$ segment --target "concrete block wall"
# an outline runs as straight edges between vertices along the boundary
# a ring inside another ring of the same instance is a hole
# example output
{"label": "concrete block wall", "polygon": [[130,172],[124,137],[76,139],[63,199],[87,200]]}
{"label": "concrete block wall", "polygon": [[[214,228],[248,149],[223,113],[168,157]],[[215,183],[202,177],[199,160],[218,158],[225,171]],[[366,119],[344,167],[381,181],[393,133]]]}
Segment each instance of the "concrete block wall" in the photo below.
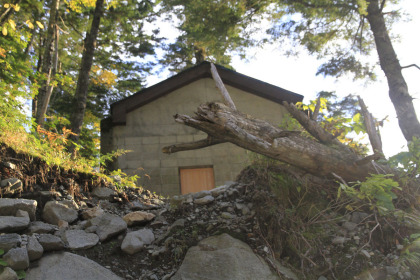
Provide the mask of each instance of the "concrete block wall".
{"label": "concrete block wall", "polygon": [[[192,115],[199,105],[211,101],[221,101],[220,94],[217,90],[212,79],[203,79],[192,83],[135,110],[128,113],[126,125],[122,126],[115,126],[112,130],[112,144],[115,149],[124,149],[133,151],[117,159],[116,167],[131,175],[137,174],[141,177],[138,183],[152,191],[165,195],[175,195],[180,193],[179,175],[179,169],[185,167],[213,167],[216,186],[221,185],[228,181],[234,180],[241,170],[249,164],[247,151],[230,143],[225,143],[201,149],[176,153],[168,155],[161,153],[162,148],[169,145],[206,139],[206,134],[197,130],[175,122],[173,117],[176,113]],[[280,124],[285,111],[281,105],[229,86],[227,88],[238,109],[242,112],[258,118],[266,120],[274,124]]]}

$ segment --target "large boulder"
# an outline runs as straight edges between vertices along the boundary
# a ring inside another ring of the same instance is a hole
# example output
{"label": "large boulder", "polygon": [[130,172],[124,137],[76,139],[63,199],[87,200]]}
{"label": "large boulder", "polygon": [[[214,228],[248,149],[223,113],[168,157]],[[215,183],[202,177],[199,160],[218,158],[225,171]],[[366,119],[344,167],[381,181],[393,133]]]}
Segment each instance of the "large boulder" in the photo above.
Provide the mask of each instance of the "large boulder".
{"label": "large boulder", "polygon": [[78,255],[66,252],[62,252],[60,253],[54,253],[45,256],[39,260],[35,267],[28,269],[25,280],[69,280],[79,279],[88,280],[122,280],[122,279],[109,270],[103,267],[94,261]]}
{"label": "large boulder", "polygon": [[3,259],[12,269],[17,270],[23,270],[29,267],[29,257],[27,251],[28,250],[25,247],[21,248],[15,248],[11,249],[2,257]]}
{"label": "large boulder", "polygon": [[102,215],[105,213],[103,209],[102,210],[99,206],[95,206],[97,207],[87,209],[82,212],[82,216],[84,220],[88,220]]}
{"label": "large boulder", "polygon": [[29,226],[28,231],[29,234],[38,233],[38,234],[45,233],[51,233],[59,229],[57,228],[59,227],[40,221],[33,221],[35,222],[31,222]]}
{"label": "large boulder", "polygon": [[113,196],[118,194],[117,193],[117,192],[109,188],[103,187],[97,187],[92,191],[92,195],[99,198],[100,199],[108,199]]}
{"label": "large boulder", "polygon": [[27,250],[30,262],[38,259],[42,257],[44,250],[44,249],[35,236],[29,236],[28,239]]}
{"label": "large boulder", "polygon": [[22,210],[28,212],[31,221],[35,221],[35,214],[37,205],[37,201],[33,200],[25,199],[16,199],[4,198],[0,198],[0,216],[15,216],[18,210]]}
{"label": "large boulder", "polygon": [[98,235],[101,242],[105,241],[117,235],[126,231],[127,225],[125,221],[120,217],[116,215],[106,213],[98,217],[93,218],[89,220],[86,224],[86,228],[91,227],[95,229],[94,232]]}
{"label": "large boulder", "polygon": [[65,247],[64,243],[60,237],[50,234],[40,234],[38,240],[41,245],[43,248],[44,252],[49,251],[56,251],[63,250]]}
{"label": "large boulder", "polygon": [[25,217],[20,217],[4,216],[0,216],[0,231],[1,233],[12,232],[16,232],[21,231],[27,228],[28,228],[30,222],[29,218]]}
{"label": "large boulder", "polygon": [[54,225],[58,225],[59,221],[62,220],[71,223],[78,219],[78,212],[74,209],[63,203],[56,201],[50,201],[45,204],[43,211],[43,219],[47,222]]}
{"label": "large boulder", "polygon": [[144,245],[148,245],[152,243],[155,239],[153,232],[149,229],[142,229],[140,230],[128,233],[124,239],[121,246],[122,251],[123,251],[131,255],[136,253],[140,251],[144,246]]}
{"label": "large boulder", "polygon": [[6,234],[0,235],[0,249],[4,250],[5,253],[9,251],[10,249],[15,248],[21,244],[22,240],[20,235],[15,233],[9,233],[11,234]]}
{"label": "large boulder", "polygon": [[88,233],[83,230],[67,230],[63,235],[63,240],[68,244],[68,248],[74,250],[78,250],[87,249],[92,247],[96,245],[99,241],[99,236],[94,233]]}
{"label": "large boulder", "polygon": [[280,279],[270,269],[263,259],[253,253],[252,249],[246,244],[241,241],[234,238],[227,234],[221,234],[223,235],[213,236],[201,241],[198,245],[189,249],[183,262],[180,268],[171,280],[217,280],[221,279],[238,280],[247,280],[262,279],[269,280]]}

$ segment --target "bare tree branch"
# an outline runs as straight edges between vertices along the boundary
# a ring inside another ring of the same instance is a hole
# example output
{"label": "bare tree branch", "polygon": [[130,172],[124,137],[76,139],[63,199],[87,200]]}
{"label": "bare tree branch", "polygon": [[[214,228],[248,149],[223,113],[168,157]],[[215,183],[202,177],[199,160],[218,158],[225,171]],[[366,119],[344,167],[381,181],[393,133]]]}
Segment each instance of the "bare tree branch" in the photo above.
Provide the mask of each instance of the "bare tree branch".
{"label": "bare tree branch", "polygon": [[402,65],[401,69],[413,67],[415,67],[420,70],[420,67],[416,64],[409,64],[411,65],[403,66]]}
{"label": "bare tree branch", "polygon": [[236,107],[231,98],[221,79],[214,64],[212,62],[211,64],[211,70],[212,76],[215,82],[216,86],[219,90],[221,93],[224,100],[224,103],[234,110],[236,110]]}
{"label": "bare tree branch", "polygon": [[199,149],[218,144],[226,142],[226,141],[218,139],[216,139],[210,136],[209,136],[205,139],[201,140],[192,142],[176,144],[169,146],[164,147],[162,148],[162,152],[166,154],[169,154],[182,151],[192,150]]}
{"label": "bare tree branch", "polygon": [[371,163],[373,161],[383,158],[383,155],[378,153],[375,154],[367,156],[364,158],[356,161],[355,164],[360,166]]}
{"label": "bare tree branch", "polygon": [[382,0],[380,7],[380,11],[382,12],[384,8],[386,0]]}

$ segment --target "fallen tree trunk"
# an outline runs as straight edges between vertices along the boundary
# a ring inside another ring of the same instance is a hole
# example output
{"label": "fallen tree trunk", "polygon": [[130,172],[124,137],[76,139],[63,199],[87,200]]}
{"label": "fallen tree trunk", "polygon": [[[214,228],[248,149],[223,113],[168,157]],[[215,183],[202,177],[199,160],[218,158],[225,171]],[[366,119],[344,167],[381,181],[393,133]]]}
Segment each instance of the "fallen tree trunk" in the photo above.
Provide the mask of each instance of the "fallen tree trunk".
{"label": "fallen tree trunk", "polygon": [[218,139],[217,141],[201,140],[195,147],[192,143],[168,146],[162,149],[165,153],[169,153],[178,151],[196,149],[217,144],[224,141],[232,143],[243,148],[292,165],[318,176],[333,177],[333,173],[348,181],[362,180],[372,173],[393,173],[385,166],[379,165],[372,161],[365,160],[348,149],[334,143],[326,145],[315,140],[301,135],[297,132],[283,130],[264,121],[251,118],[221,103],[209,103],[199,106],[195,117],[184,115],[175,115],[176,121],[207,133],[211,139]]}
{"label": "fallen tree trunk", "polygon": [[370,140],[374,139],[373,148],[375,154],[365,157],[355,154],[349,147],[337,140],[335,136],[322,128],[315,120],[320,108],[320,101],[318,100],[312,119],[293,105],[283,101],[283,104],[288,111],[313,138],[304,136],[298,131],[287,131],[261,120],[255,119],[241,113],[237,110],[214,65],[212,63],[211,68],[213,78],[223,98],[224,104],[215,102],[204,104],[199,107],[195,117],[178,114],[174,116],[176,121],[207,133],[208,137],[202,140],[188,143],[180,143],[165,147],[161,150],[168,154],[182,151],[198,149],[226,142],[232,143],[243,148],[283,162],[308,172],[316,176],[324,176],[347,181],[363,180],[371,174],[381,173],[386,174],[394,174],[393,170],[387,166],[377,164],[374,160],[383,158],[380,135],[374,127],[373,118],[368,111],[361,98],[359,98]]}

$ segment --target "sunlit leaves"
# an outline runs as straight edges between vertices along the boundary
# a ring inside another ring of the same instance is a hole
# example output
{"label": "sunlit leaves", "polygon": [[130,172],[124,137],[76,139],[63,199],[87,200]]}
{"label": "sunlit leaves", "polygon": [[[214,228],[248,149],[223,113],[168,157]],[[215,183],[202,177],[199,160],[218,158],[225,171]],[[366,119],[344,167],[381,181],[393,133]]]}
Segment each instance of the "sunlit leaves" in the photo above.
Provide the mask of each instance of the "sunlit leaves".
{"label": "sunlit leaves", "polygon": [[36,23],[40,29],[44,29],[44,26],[41,22],[37,21],[36,22]]}
{"label": "sunlit leaves", "polygon": [[99,66],[95,65],[91,68],[93,73],[92,82],[96,85],[100,85],[104,86],[109,89],[113,87],[112,86],[116,85],[117,76],[113,72],[106,69],[101,69]]}
{"label": "sunlit leaves", "polygon": [[19,4],[11,4],[7,3],[2,6],[7,9],[11,7],[12,8],[17,12],[21,9],[20,8]]}
{"label": "sunlit leaves", "polygon": [[84,9],[94,8],[96,4],[96,0],[65,0],[65,2],[72,11],[79,13],[83,12]]}
{"label": "sunlit leaves", "polygon": [[13,29],[11,30],[16,30],[16,22],[15,24],[14,20],[10,19],[8,20],[10,27]]}
{"label": "sunlit leaves", "polygon": [[25,22],[31,30],[32,28],[33,30],[34,26],[30,20],[28,20]]}

